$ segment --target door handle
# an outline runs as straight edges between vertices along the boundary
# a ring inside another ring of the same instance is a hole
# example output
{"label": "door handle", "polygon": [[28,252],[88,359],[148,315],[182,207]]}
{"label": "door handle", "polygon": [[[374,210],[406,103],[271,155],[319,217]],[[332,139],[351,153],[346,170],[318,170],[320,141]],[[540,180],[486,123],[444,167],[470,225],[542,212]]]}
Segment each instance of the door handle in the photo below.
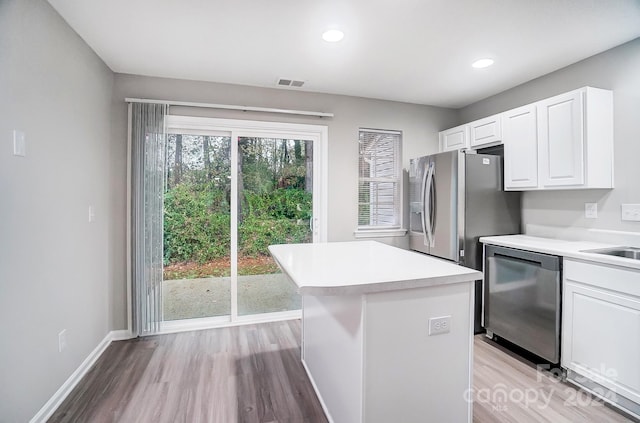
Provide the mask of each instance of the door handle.
{"label": "door handle", "polygon": [[430,209],[430,230],[432,238],[432,248],[435,241],[434,236],[436,217],[435,215],[437,198],[436,199],[435,184],[435,169],[432,174],[430,185],[430,203],[429,201]]}
{"label": "door handle", "polygon": [[423,173],[421,189],[421,202],[422,206],[420,211],[421,223],[423,231],[424,243],[425,247],[429,245],[429,242],[427,234],[427,226],[425,218],[425,214],[427,213],[427,205],[425,201],[426,199],[427,181],[429,169],[428,165]]}
{"label": "door handle", "polygon": [[434,167],[433,162],[430,161],[426,179],[425,195],[428,195],[426,199],[426,204],[423,202],[424,218],[425,239],[429,247],[433,247],[434,243],[433,236],[433,225],[434,221],[433,217],[434,207],[435,189],[433,185],[434,171]]}

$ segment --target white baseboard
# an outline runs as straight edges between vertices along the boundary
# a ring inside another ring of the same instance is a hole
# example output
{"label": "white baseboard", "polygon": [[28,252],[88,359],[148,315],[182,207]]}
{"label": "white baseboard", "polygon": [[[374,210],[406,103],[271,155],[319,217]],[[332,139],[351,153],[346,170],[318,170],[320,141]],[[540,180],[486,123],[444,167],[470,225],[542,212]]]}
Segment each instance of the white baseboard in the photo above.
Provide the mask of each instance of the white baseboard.
{"label": "white baseboard", "polygon": [[127,330],[116,330],[110,332],[111,337],[111,341],[116,341],[125,340],[133,338],[131,331]]}
{"label": "white baseboard", "polygon": [[53,414],[79,382],[87,373],[110,344],[114,341],[129,339],[132,337],[130,331],[126,330],[110,331],[98,345],[71,375],[54,394],[30,421],[30,423],[35,423],[46,422]]}

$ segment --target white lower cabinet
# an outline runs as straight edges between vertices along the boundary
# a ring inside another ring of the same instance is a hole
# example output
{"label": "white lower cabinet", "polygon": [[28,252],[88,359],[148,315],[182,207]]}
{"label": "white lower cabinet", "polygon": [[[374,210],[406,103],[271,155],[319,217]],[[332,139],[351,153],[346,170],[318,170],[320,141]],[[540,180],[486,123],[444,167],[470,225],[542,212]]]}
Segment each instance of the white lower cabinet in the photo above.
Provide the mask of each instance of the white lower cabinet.
{"label": "white lower cabinet", "polygon": [[637,416],[640,416],[640,271],[629,268],[589,263],[576,260],[564,259],[561,364],[568,372],[568,379],[572,382]]}

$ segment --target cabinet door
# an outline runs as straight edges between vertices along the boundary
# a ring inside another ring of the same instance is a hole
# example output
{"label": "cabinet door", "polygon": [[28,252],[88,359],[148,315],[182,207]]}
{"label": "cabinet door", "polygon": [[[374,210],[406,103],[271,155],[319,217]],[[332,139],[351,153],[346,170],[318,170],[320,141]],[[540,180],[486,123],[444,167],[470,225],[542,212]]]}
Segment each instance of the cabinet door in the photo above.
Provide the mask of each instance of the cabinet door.
{"label": "cabinet door", "polygon": [[475,121],[469,124],[470,142],[471,147],[476,147],[488,145],[494,145],[499,144],[502,140],[502,134],[501,115],[496,115]]}
{"label": "cabinet door", "polygon": [[636,402],[640,402],[640,361],[638,355],[640,351],[640,301],[567,281],[564,286],[565,314],[563,331],[566,338],[563,343],[563,366],[598,382],[607,388],[615,391]]}
{"label": "cabinet door", "polygon": [[575,91],[538,102],[540,181],[542,187],[569,186],[579,186],[584,184],[584,134],[583,111],[583,91]]}
{"label": "cabinet door", "polygon": [[446,151],[457,150],[469,147],[468,125],[462,125],[457,127],[456,127],[440,132],[440,151]]}
{"label": "cabinet door", "polygon": [[640,299],[637,295],[640,272],[613,267],[594,265],[565,259],[564,268],[562,337],[562,366],[617,393],[640,405]]}
{"label": "cabinet door", "polygon": [[504,180],[505,190],[513,190],[537,188],[538,184],[538,160],[536,109],[534,105],[528,105],[504,113],[502,117],[505,167]]}

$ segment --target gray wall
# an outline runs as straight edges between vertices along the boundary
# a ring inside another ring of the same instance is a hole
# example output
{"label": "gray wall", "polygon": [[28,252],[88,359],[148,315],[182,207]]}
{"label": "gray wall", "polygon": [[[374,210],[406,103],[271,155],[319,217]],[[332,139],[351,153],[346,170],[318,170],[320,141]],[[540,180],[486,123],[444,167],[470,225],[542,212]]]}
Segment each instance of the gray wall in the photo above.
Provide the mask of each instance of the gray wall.
{"label": "gray wall", "polygon": [[[109,286],[112,282],[113,271],[109,259],[113,216],[109,214],[110,194],[110,121],[113,74],[44,0],[2,0],[0,4],[0,331],[0,421],[5,422],[26,422],[37,412],[109,332]],[[12,129],[20,129],[26,133],[27,157],[13,157]],[[58,333],[66,328],[68,349],[58,353]],[[88,224],[88,205],[95,205],[96,223]]]}
{"label": "gray wall", "polygon": [[[640,222],[623,222],[620,218],[620,203],[640,203],[640,38],[623,45],[466,107],[460,110],[460,124],[584,86],[612,89],[614,94],[614,122],[615,190],[580,190],[525,193],[523,199],[523,218],[525,224],[584,227],[640,232]],[[598,219],[584,219],[584,202],[598,202]]]}
{"label": "gray wall", "polygon": [[[261,88],[224,84],[168,79],[116,74],[113,101],[113,172],[118,189],[113,198],[114,212],[119,216],[125,216],[125,180],[127,111],[124,99],[130,97],[241,105],[330,112],[335,114],[335,118],[313,118],[245,112],[199,109],[172,108],[172,113],[252,120],[272,120],[288,122],[327,125],[329,129],[328,190],[328,241],[352,240],[357,221],[357,195],[358,129],[362,127],[399,130],[403,130],[403,155],[406,168],[410,158],[438,151],[438,131],[454,125],[457,117],[456,112],[448,109],[394,102],[333,95],[298,92],[292,90]],[[120,272],[121,283],[114,287],[114,328],[124,328],[126,315],[125,274]],[[124,248],[114,265],[116,269],[124,269]],[[124,245],[124,222],[120,222],[122,229],[118,244]],[[401,246],[406,242],[403,238],[390,240]]]}

